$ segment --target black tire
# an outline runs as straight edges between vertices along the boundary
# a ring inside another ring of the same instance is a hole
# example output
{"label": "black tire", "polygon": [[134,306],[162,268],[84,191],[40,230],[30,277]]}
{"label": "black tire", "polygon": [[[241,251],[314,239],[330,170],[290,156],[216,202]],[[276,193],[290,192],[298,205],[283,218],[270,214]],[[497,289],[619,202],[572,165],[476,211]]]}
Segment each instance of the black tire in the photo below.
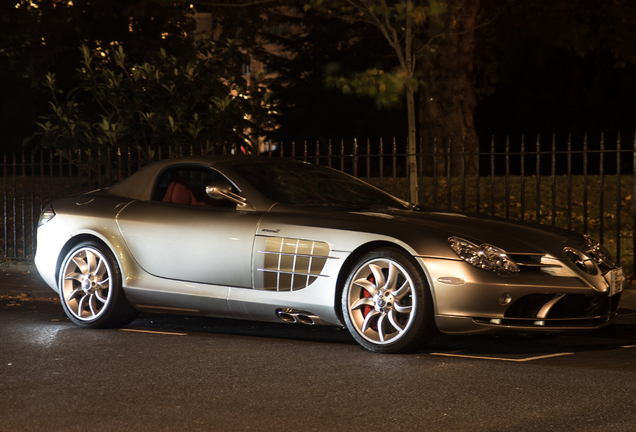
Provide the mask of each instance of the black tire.
{"label": "black tire", "polygon": [[432,340],[436,333],[434,321],[434,311],[431,294],[424,274],[413,258],[396,249],[384,248],[369,252],[360,258],[353,268],[344,286],[342,294],[342,308],[346,326],[358,343],[368,350],[381,353],[403,353],[416,351]]}
{"label": "black tire", "polygon": [[131,322],[138,316],[138,312],[129,303],[122,288],[120,269],[111,252],[102,244],[92,241],[87,241],[76,245],[66,256],[60,268],[58,285],[60,292],[60,299],[65,313],[76,325],[86,328],[110,328],[123,326]]}

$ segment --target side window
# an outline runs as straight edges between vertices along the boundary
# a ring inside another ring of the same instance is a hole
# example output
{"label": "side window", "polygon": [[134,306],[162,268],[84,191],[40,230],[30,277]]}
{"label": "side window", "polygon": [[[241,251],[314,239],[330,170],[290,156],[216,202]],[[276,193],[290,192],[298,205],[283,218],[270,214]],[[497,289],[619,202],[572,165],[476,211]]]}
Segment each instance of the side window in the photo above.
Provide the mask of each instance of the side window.
{"label": "side window", "polygon": [[[160,174],[153,190],[152,201],[161,201],[175,204],[194,205],[228,208],[236,208],[235,204],[227,200],[214,200],[207,196],[205,188],[212,183],[222,181],[232,184],[226,177],[214,170],[204,166],[196,165],[184,165],[171,168]],[[233,187],[233,192],[238,193],[235,187]]]}

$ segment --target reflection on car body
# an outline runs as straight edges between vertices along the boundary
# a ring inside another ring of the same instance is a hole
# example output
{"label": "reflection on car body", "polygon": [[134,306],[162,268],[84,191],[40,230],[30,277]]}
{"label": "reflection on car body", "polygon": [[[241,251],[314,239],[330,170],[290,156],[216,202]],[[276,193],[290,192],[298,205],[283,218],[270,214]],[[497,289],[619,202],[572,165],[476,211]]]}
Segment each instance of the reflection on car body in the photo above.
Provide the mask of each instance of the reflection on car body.
{"label": "reflection on car body", "polygon": [[417,208],[344,173],[320,166],[276,158],[205,156],[170,159],[151,164],[115,186],[59,199],[43,211],[38,230],[38,246],[35,261],[42,278],[60,295],[65,313],[79,326],[92,328],[122,326],[132,322],[139,311],[200,315],[316,325],[346,326],[357,341],[367,349],[379,352],[409,352],[424,346],[437,332],[466,333],[509,331],[542,332],[599,328],[615,318],[624,276],[605,248],[585,235],[547,227]]}

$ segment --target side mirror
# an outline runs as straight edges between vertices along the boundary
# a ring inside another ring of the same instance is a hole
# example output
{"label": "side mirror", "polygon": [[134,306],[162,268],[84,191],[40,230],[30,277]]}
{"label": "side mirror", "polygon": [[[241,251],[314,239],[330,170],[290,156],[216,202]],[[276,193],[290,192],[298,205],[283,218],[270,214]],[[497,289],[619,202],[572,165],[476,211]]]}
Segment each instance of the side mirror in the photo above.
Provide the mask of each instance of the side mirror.
{"label": "side mirror", "polygon": [[217,200],[223,199],[227,199],[241,206],[245,206],[247,202],[246,198],[232,192],[232,186],[224,181],[219,181],[211,184],[206,187],[206,194],[211,198]]}

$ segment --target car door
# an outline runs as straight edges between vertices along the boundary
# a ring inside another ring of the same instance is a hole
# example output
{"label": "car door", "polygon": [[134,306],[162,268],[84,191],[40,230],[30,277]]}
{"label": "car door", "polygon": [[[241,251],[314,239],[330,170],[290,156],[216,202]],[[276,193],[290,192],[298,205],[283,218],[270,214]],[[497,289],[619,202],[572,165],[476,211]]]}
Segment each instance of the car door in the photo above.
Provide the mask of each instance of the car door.
{"label": "car door", "polygon": [[[239,210],[234,203],[211,200],[200,191],[206,185],[218,180],[227,181],[223,176],[207,167],[197,166],[182,166],[160,176],[151,201],[135,201],[124,208],[116,218],[126,244],[136,261],[147,273],[163,278],[224,286],[252,288],[251,272],[252,250],[256,228],[261,214],[250,210]],[[192,195],[188,198],[178,198],[182,203],[171,202],[167,195],[177,179],[188,187]]]}

